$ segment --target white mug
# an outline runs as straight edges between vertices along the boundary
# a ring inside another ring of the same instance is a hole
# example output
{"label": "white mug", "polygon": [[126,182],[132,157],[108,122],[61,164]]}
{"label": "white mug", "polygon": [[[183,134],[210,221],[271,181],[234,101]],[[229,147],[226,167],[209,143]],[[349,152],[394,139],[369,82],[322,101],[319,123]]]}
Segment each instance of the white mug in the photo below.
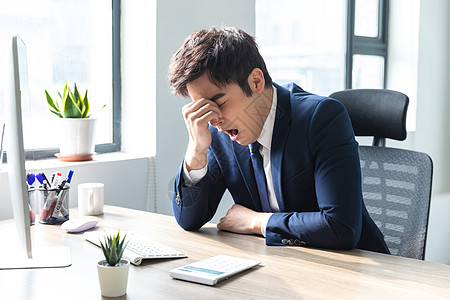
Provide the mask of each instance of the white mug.
{"label": "white mug", "polygon": [[82,183],[78,185],[78,215],[98,215],[103,213],[104,199],[104,183]]}

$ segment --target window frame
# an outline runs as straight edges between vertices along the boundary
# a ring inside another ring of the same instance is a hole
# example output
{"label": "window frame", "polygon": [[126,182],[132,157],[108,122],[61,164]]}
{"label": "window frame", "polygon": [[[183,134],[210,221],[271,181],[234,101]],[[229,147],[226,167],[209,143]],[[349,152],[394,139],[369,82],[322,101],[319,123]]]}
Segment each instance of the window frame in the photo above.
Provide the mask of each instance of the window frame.
{"label": "window frame", "polygon": [[[113,130],[113,139],[112,143],[99,144],[95,145],[95,153],[107,153],[120,151],[121,147],[121,104],[122,84],[120,59],[121,55],[121,39],[120,35],[121,27],[121,0],[111,0],[112,10],[112,82],[113,94],[112,92],[113,99],[112,104],[113,124],[112,122]],[[25,160],[35,160],[53,158],[58,149],[56,148],[42,148],[38,149],[25,149]],[[3,158],[3,163],[7,162],[7,151],[5,151]]]}
{"label": "window frame", "polygon": [[388,50],[388,28],[389,0],[379,0],[378,29],[378,37],[372,37],[358,36],[354,34],[355,24],[355,0],[348,0],[347,5],[347,48],[345,73],[345,89],[352,89],[353,56],[356,54],[365,55],[380,56],[384,58],[383,83],[383,88],[386,88],[387,76]]}

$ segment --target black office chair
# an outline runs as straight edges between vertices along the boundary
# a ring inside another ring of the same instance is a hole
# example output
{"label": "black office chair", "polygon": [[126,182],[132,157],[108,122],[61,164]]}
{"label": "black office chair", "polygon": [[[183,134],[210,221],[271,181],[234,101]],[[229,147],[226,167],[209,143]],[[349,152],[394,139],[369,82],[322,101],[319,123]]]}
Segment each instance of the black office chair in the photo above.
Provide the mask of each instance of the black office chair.
{"label": "black office chair", "polygon": [[407,96],[396,91],[371,89],[357,89],[335,92],[329,96],[340,101],[347,108],[356,136],[374,136],[372,146],[359,146],[362,177],[362,186],[364,202],[370,215],[382,232],[388,247],[393,255],[402,256],[424,260],[426,237],[431,196],[432,176],[433,167],[431,158],[425,153],[401,149],[385,147],[386,138],[402,141],[406,139],[406,116],[409,100]]}

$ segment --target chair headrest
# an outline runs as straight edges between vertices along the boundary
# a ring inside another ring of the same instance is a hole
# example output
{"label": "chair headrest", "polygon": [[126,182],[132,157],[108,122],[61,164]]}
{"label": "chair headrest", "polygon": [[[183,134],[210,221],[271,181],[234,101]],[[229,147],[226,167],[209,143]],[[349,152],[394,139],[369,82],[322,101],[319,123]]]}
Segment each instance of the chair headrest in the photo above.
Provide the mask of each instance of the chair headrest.
{"label": "chair headrest", "polygon": [[405,94],[395,91],[383,89],[354,89],[339,91],[331,94],[330,97],[340,101],[346,108],[349,114],[356,137],[357,136],[372,136],[378,138],[388,138],[401,141],[406,139],[407,134],[406,127],[406,117],[409,99]]}

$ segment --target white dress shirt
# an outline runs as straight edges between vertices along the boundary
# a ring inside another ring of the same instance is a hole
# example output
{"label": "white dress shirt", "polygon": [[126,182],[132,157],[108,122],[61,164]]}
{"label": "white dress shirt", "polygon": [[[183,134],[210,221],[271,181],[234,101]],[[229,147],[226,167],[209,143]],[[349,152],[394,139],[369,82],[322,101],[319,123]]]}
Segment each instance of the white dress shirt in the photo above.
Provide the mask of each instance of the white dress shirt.
{"label": "white dress shirt", "polygon": [[[273,212],[279,212],[279,208],[274,191],[271,169],[270,156],[272,137],[276,114],[277,98],[276,88],[273,86],[273,99],[271,109],[260,134],[257,140],[262,146],[259,151],[263,159],[263,164],[266,178],[269,202],[271,208]],[[193,185],[200,181],[207,173],[207,164],[204,168],[197,170],[192,170],[188,172],[185,163],[183,169],[183,174],[186,187]],[[266,229],[267,223],[272,213],[268,213],[261,223],[261,231],[263,236],[266,237]]]}

